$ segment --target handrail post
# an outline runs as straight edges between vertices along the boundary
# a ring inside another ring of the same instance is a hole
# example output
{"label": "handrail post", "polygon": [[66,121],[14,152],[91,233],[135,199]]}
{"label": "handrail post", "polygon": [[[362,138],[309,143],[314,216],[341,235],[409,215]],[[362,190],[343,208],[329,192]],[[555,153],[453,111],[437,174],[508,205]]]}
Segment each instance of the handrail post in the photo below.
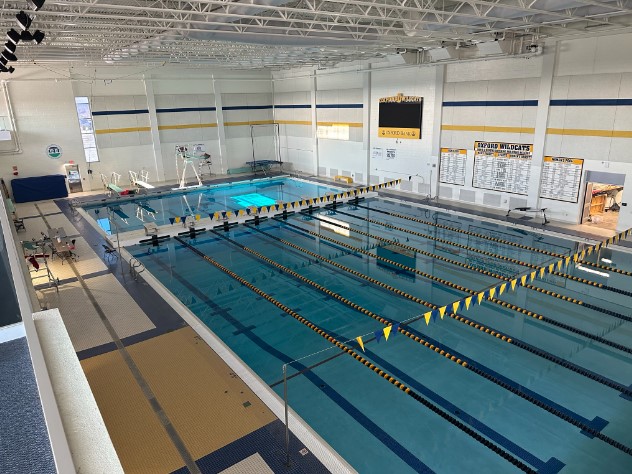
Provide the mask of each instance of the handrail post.
{"label": "handrail post", "polygon": [[290,456],[289,445],[290,437],[288,419],[288,405],[287,382],[287,364],[283,364],[284,393],[285,425],[285,434],[286,456],[286,466],[289,467],[290,465]]}

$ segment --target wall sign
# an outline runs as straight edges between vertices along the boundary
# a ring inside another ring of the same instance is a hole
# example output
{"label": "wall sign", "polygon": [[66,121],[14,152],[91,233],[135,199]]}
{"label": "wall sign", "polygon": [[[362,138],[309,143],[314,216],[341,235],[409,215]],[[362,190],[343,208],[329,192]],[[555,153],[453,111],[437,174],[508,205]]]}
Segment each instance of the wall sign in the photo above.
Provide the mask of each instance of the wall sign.
{"label": "wall sign", "polygon": [[373,147],[371,156],[373,160],[380,159],[384,158],[383,157],[383,148]]}
{"label": "wall sign", "polygon": [[391,149],[387,148],[386,151],[386,160],[391,160],[396,158],[397,149]]}
{"label": "wall sign", "polygon": [[541,192],[540,197],[550,199],[577,203],[581,181],[584,159],[545,156],[543,166],[541,177]]}
{"label": "wall sign", "polygon": [[467,150],[463,149],[459,149],[441,148],[439,174],[441,183],[452,184],[464,186],[465,182],[466,166]]}
{"label": "wall sign", "polygon": [[55,144],[51,144],[47,146],[46,151],[47,156],[52,159],[57,159],[61,157],[62,155],[62,150],[60,146]]}
{"label": "wall sign", "polygon": [[423,98],[418,96],[408,96],[400,93],[395,96],[380,98],[379,101],[378,136],[384,138],[415,139],[421,139],[421,130],[423,106]]}
{"label": "wall sign", "polygon": [[491,142],[475,141],[475,156],[472,186],[478,188],[486,189],[524,195],[528,195],[531,164],[533,152],[533,145],[498,142]]}

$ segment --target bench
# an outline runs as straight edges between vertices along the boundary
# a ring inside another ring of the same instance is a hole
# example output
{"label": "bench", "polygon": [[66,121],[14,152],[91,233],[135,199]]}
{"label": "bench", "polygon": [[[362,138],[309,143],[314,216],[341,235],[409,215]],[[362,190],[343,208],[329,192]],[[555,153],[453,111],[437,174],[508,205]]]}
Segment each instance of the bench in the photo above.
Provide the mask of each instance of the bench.
{"label": "bench", "polygon": [[351,184],[353,183],[353,179],[350,177],[341,175],[337,175],[335,176],[334,177],[334,181],[343,181],[347,183],[347,184]]}
{"label": "bench", "polygon": [[547,208],[541,208],[539,209],[526,206],[524,207],[519,207],[512,209],[508,210],[506,217],[509,217],[510,213],[515,211],[528,213],[532,213],[536,214],[541,213],[542,218],[543,220],[542,225],[546,225],[549,222],[546,216],[545,212]]}

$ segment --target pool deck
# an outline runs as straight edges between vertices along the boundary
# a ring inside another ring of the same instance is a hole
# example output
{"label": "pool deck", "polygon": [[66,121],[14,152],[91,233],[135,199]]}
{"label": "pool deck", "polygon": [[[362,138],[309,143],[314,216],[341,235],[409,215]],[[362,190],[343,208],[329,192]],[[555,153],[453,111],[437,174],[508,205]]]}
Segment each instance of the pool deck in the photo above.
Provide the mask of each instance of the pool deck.
{"label": "pool deck", "polygon": [[77,262],[57,258],[48,261],[49,268],[60,282],[57,288],[50,285],[43,269],[30,274],[42,308],[58,307],[125,472],[136,473],[203,473],[330,472],[294,434],[290,433],[290,467],[286,466],[285,426],[269,407],[142,278],[135,280],[129,273],[127,262],[103,254],[101,244],[105,241],[80,215],[73,213],[68,200],[17,204],[18,214],[24,219],[26,230],[18,235],[21,241],[39,237],[51,227],[64,227],[69,239],[75,239]]}
{"label": "pool deck", "polygon": [[[132,473],[193,472],[261,473],[272,472],[296,473],[329,472],[324,464],[292,433],[290,444],[291,466],[285,466],[285,433],[283,423],[251,388],[146,281],[132,278],[126,262],[104,255],[101,246],[104,241],[97,231],[69,206],[69,200],[17,204],[19,216],[25,219],[26,230],[18,236],[26,241],[53,227],[64,227],[69,237],[76,240],[77,261],[51,260],[48,265],[60,283],[58,287],[50,286],[42,270],[31,274],[42,308],[58,307],[125,471]],[[580,233],[578,227],[552,223],[545,230],[591,239],[603,239],[602,233]],[[509,218],[486,209],[483,217],[543,229],[538,223]],[[407,194],[388,190],[379,195],[431,205],[436,204]],[[438,207],[466,212],[468,207],[442,202]],[[218,179],[212,183],[235,180],[231,177]],[[332,180],[318,179],[320,183],[333,184]]]}

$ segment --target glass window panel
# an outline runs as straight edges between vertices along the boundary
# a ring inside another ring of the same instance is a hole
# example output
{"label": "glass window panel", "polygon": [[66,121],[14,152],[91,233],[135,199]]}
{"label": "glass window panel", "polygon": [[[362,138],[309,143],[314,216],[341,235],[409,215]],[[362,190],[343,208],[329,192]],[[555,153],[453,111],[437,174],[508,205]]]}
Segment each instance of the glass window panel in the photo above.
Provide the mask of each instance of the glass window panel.
{"label": "glass window panel", "polygon": [[86,158],[86,162],[98,162],[99,160],[96,148],[86,148],[84,149]]}
{"label": "glass window panel", "polygon": [[80,127],[82,133],[89,132],[93,132],[93,122],[91,118],[79,118]]}
{"label": "glass window panel", "polygon": [[90,133],[83,133],[82,136],[83,144],[84,148],[96,148],[96,142],[94,134]]}

